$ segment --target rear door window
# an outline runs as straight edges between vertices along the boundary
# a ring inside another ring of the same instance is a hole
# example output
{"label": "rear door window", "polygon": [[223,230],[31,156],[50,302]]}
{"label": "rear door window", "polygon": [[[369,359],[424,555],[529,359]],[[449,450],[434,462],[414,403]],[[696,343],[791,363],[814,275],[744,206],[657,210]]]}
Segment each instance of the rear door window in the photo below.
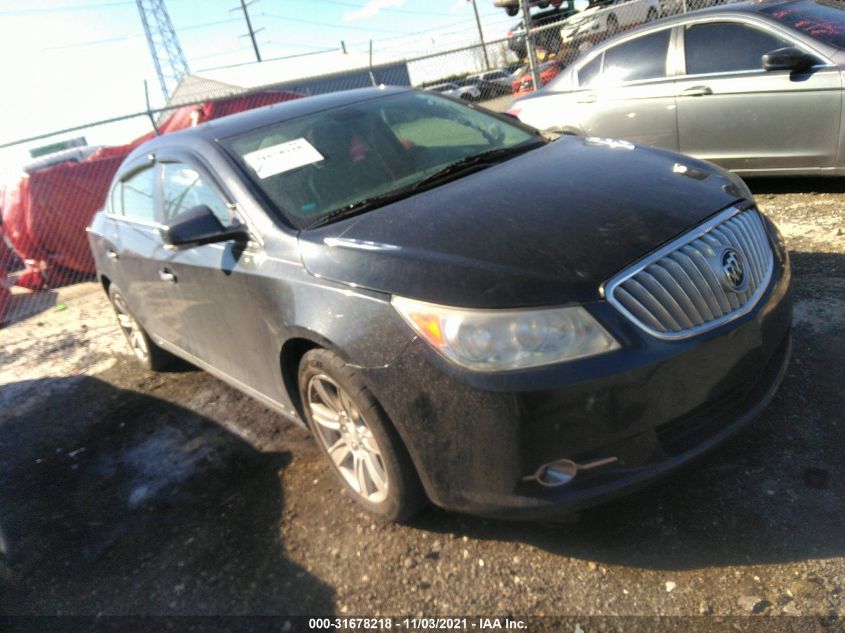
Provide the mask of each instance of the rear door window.
{"label": "rear door window", "polygon": [[112,203],[117,202],[117,208],[113,209],[116,213],[130,219],[148,222],[156,222],[155,195],[155,182],[157,171],[157,167],[150,167],[133,175],[119,184],[120,194]]}
{"label": "rear door window", "polygon": [[625,82],[638,81],[661,78],[666,76],[666,63],[670,37],[670,29],[665,29],[657,32],[638,37],[607,49],[604,54],[604,64],[602,74],[602,82],[611,84]]}
{"label": "rear door window", "polygon": [[583,66],[578,71],[578,82],[580,87],[588,87],[592,85],[599,76],[601,69],[602,55],[598,54],[594,59]]}
{"label": "rear door window", "polygon": [[714,23],[698,24],[687,27],[684,34],[685,42],[686,74],[691,75],[733,72],[755,70],[762,70],[762,56],[774,50],[791,45],[790,43],[762,30],[737,23]]}

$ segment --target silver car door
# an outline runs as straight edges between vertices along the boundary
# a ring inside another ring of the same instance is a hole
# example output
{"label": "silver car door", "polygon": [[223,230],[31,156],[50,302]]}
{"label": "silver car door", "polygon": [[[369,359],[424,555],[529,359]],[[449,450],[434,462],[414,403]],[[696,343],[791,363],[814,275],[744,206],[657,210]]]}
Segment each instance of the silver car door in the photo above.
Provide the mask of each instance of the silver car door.
{"label": "silver car door", "polygon": [[630,38],[605,49],[600,73],[578,78],[588,84],[579,88],[575,97],[578,104],[579,118],[587,135],[623,139],[643,144],[677,150],[678,146],[677,125],[675,109],[675,81],[667,72],[667,62],[672,33],[672,28],[663,28]]}
{"label": "silver car door", "polygon": [[683,44],[685,72],[678,80],[678,122],[681,151],[735,170],[759,170],[827,167],[835,162],[840,129],[842,80],[838,69],[819,57],[819,64],[808,72],[770,71],[763,70],[762,55],[779,48],[798,45],[782,33],[772,31],[763,26],[737,22],[719,21],[690,24],[684,29]]}
{"label": "silver car door", "polygon": [[161,216],[157,198],[160,176],[159,166],[143,159],[138,170],[130,170],[117,186],[119,190],[114,195],[115,201],[112,208],[119,235],[118,246],[110,257],[121,270],[117,282],[133,313],[154,340],[161,338],[169,341],[172,335],[171,304],[169,290],[160,275],[160,260],[170,257],[159,231]]}

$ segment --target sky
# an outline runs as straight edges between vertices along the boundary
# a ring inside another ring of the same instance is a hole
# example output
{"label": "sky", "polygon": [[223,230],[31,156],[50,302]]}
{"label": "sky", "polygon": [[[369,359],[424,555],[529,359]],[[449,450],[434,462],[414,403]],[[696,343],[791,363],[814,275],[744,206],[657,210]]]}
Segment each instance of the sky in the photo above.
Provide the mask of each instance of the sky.
{"label": "sky", "polygon": [[[0,145],[42,133],[145,110],[144,79],[148,82],[153,107],[164,104],[135,0],[0,0],[0,73],[5,83],[0,132]],[[266,59],[340,48],[342,40],[350,51],[366,51],[372,38],[374,51],[380,55],[404,57],[479,41],[471,3],[466,0],[257,0],[248,7],[262,57]],[[191,71],[254,61],[255,57],[238,0],[164,0]],[[150,128],[141,118],[132,121],[84,131],[89,143],[113,143],[126,142]],[[504,37],[515,20],[486,0],[476,0],[487,40]],[[58,139],[50,139],[0,152],[0,165],[19,161],[26,148]]]}

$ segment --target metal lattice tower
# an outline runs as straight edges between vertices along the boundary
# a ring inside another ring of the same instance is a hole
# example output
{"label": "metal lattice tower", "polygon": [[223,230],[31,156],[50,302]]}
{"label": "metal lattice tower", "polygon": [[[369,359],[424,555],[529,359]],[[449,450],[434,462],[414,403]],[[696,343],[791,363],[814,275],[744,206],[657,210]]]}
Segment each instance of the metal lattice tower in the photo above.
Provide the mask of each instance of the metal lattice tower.
{"label": "metal lattice tower", "polygon": [[141,17],[150,51],[165,99],[169,98],[172,90],[176,85],[181,77],[189,73],[189,68],[183,51],[177,37],[163,0],[135,0]]}

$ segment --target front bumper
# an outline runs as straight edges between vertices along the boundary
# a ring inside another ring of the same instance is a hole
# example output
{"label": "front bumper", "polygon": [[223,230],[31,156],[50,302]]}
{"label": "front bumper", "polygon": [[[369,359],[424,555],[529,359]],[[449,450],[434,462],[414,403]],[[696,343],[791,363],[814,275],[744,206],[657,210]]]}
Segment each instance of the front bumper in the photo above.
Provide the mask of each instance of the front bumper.
{"label": "front bumper", "polygon": [[[792,311],[789,263],[785,258],[777,262],[768,288],[753,311],[730,323],[690,339],[668,342],[648,337],[604,302],[588,306],[592,313],[621,340],[624,349],[599,357],[533,370],[487,375],[464,371],[441,358],[423,342],[417,339],[392,366],[366,371],[370,384],[402,437],[431,500],[446,509],[507,518],[532,519],[564,514],[604,501],[653,480],[705,452],[749,422],[770,402],[785,373],[789,358]],[[548,488],[522,480],[543,464],[566,457],[580,463],[611,456],[618,457],[617,464],[582,473],[563,487]]]}

